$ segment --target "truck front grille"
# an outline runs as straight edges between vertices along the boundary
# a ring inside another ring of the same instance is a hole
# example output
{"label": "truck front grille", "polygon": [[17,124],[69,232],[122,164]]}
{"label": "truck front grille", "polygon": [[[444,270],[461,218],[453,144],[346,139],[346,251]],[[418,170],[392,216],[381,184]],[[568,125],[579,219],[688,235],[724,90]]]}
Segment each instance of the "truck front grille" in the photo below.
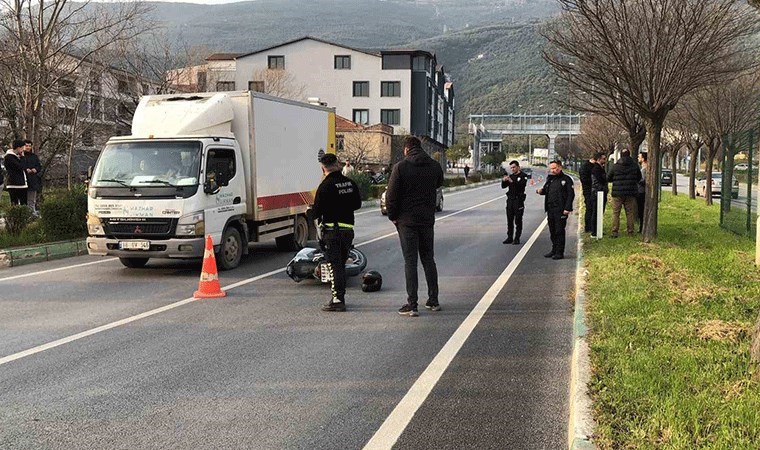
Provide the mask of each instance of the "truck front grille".
{"label": "truck front grille", "polygon": [[144,220],[138,219],[105,219],[105,233],[117,237],[129,237],[134,238],[147,237],[168,236],[172,234],[176,226],[176,219],[154,219],[153,218]]}

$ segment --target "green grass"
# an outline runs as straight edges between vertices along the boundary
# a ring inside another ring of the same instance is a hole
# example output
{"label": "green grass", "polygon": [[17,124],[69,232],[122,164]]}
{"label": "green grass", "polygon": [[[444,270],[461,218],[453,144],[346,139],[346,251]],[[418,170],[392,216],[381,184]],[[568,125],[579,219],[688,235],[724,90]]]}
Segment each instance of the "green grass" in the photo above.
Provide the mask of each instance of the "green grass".
{"label": "green grass", "polygon": [[[719,228],[719,206],[708,207],[687,197],[664,194],[659,213],[659,235],[656,244],[643,244],[638,237],[584,241],[585,263],[588,270],[587,291],[593,376],[589,386],[598,423],[595,440],[600,449],[760,449],[760,383],[756,382],[757,369],[750,364],[749,350],[752,327],[760,309],[760,271],[754,265],[754,243],[751,239],[735,235]],[[605,236],[609,236],[610,212],[607,208]]]}

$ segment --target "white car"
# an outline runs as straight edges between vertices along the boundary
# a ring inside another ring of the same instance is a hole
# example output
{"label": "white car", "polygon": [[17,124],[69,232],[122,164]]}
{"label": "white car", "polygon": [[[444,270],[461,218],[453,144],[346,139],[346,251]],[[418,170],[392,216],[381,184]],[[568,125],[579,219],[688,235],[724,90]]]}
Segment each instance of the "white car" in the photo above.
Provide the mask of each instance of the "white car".
{"label": "white car", "polygon": [[750,168],[749,167],[747,163],[740,163],[736,165],[735,164],[734,170],[739,171],[746,171]]}
{"label": "white car", "polygon": [[[712,197],[721,197],[722,181],[722,172],[712,172],[712,180],[710,192]],[[708,192],[707,185],[707,181],[704,176],[700,176],[697,181],[696,186],[696,195],[699,196],[706,197]],[[732,177],[732,185],[731,192],[734,199],[738,198],[739,192],[739,185],[738,180],[734,177]]]}

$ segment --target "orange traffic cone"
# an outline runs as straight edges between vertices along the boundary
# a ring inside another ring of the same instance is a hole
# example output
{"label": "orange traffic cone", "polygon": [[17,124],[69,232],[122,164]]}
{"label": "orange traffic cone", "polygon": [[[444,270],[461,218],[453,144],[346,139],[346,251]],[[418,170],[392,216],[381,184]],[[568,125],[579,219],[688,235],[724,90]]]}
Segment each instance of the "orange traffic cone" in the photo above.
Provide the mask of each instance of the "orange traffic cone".
{"label": "orange traffic cone", "polygon": [[216,298],[225,297],[226,293],[222,291],[219,282],[213,247],[213,242],[211,236],[207,234],[202,271],[198,289],[193,295],[194,298]]}

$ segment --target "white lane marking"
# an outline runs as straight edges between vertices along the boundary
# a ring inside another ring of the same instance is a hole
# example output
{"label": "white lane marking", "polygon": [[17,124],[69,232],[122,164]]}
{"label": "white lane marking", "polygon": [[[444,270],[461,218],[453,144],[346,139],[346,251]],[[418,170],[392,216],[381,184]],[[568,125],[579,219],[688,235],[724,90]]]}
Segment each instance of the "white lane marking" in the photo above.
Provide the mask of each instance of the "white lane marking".
{"label": "white lane marking", "polygon": [[[164,312],[195,301],[196,299],[192,298],[188,298],[168,305],[114,322],[35,347],[30,349],[0,358],[0,365],[2,365],[47,350],[123,325]],[[285,267],[273,271],[250,278],[222,287],[222,290],[227,291],[286,271]],[[447,218],[495,201],[501,199],[502,196],[450,214],[437,220],[443,220]],[[398,234],[394,232],[355,245],[356,247],[366,245]]]}
{"label": "white lane marking", "polygon": [[16,279],[50,273],[69,269],[81,267],[113,261],[118,258],[108,258],[101,260],[68,266],[34,272],[31,272],[13,276],[2,278],[0,278],[0,282],[4,281],[8,281]]}
{"label": "white lane marking", "polygon": [[[495,186],[495,183],[471,189],[465,189],[463,190],[445,194],[445,198],[465,193],[475,192],[476,191]],[[355,216],[365,215],[366,214],[379,212],[378,207],[380,206],[368,207],[373,209],[363,212],[355,213]]]}
{"label": "white lane marking", "polygon": [[366,445],[363,450],[391,449],[408,425],[419,408],[426,399],[485,313],[509,280],[514,272],[548,223],[545,218],[528,241],[518,253],[473,309],[435,357]]}

